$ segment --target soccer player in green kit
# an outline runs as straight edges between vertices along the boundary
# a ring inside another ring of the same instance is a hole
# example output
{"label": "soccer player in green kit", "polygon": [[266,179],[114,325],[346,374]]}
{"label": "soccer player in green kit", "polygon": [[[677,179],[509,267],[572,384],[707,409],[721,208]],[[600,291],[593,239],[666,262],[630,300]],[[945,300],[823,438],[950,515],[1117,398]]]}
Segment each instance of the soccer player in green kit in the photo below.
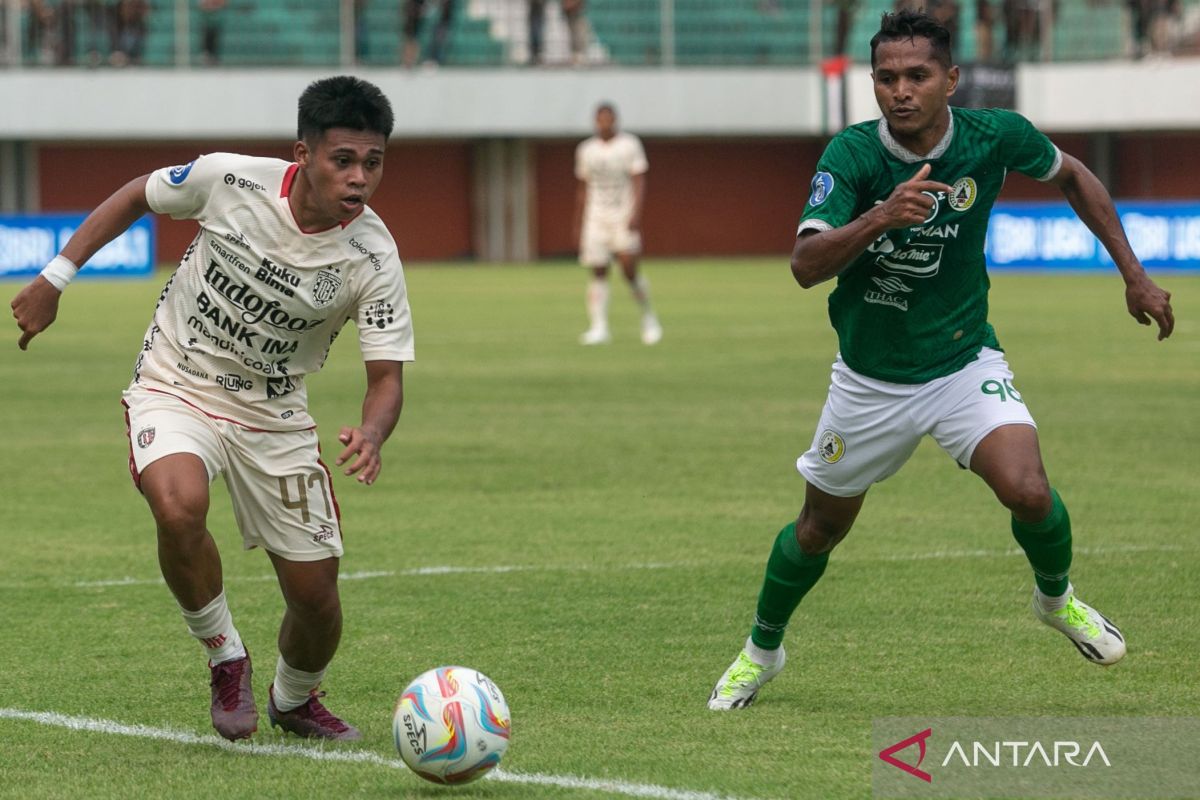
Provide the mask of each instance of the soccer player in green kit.
{"label": "soccer player in green kit", "polygon": [[989,214],[1009,169],[1055,184],[1110,254],[1125,281],[1127,309],[1141,324],[1157,323],[1160,341],[1171,334],[1174,324],[1169,295],[1150,280],[1130,248],[1111,199],[1099,180],[1078,160],[1062,152],[1021,115],[1005,110],[950,110],[948,99],[956,87],[960,70],[952,65],[949,32],[926,14],[907,10],[883,16],[881,29],[871,41],[874,90],[883,118],[849,127],[832,140],[819,161],[791,260],[793,276],[804,289],[837,277],[828,308],[840,345],[827,400],[810,449],[796,462],[808,485],[799,518],[781,531],[770,554],[750,638],[716,685],[707,704],[713,711],[746,708],[784,665],[783,633],[793,611],[823,573],[831,550],[849,532],[870,486],[898,471],[927,433],[962,466],[981,476],[1012,515],[1012,532],[1035,571],[1033,611],[1040,620],[1066,635],[1088,661],[1109,666],[1125,656],[1125,642],[1115,624],[1077,598],[1070,583],[1071,529],[1066,507],[1045,476],[1034,423],[1018,391],[988,318],[984,242]]}

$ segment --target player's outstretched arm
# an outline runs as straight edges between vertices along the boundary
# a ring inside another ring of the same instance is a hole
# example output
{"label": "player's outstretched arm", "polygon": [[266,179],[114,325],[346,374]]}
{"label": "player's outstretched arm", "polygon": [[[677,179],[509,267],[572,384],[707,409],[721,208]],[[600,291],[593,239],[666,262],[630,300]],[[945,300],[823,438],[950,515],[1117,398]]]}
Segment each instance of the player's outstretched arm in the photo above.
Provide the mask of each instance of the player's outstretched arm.
{"label": "player's outstretched arm", "polygon": [[837,275],[883,233],[887,230],[921,224],[928,218],[936,202],[937,193],[947,193],[952,190],[948,185],[927,179],[932,167],[925,163],[909,180],[899,184],[888,198],[849,223],[838,228],[817,232],[806,229],[796,240],[791,261],[791,270],[797,282],[804,288],[809,288]]}
{"label": "player's outstretched arm", "polygon": [[51,325],[56,319],[62,290],[78,268],[82,267],[97,251],[124,231],[150,209],[145,196],[146,184],[149,176],[142,176],[131,181],[108,198],[90,214],[72,236],[60,254],[42,274],[35,278],[15,296],[11,303],[12,312],[22,333],[18,343],[21,350],[26,350],[31,339]]}
{"label": "player's outstretched arm", "polygon": [[358,475],[357,480],[367,485],[373,484],[381,471],[381,448],[394,429],[400,415],[403,402],[403,362],[393,361],[366,361],[367,387],[362,410],[362,424],[357,427],[342,427],[338,439],[345,447],[336,460],[338,467],[344,464],[353,456],[358,456],[345,470],[346,475]]}
{"label": "player's outstretched arm", "polygon": [[1148,276],[1130,246],[1110,195],[1096,176],[1079,160],[1064,153],[1062,166],[1052,181],[1058,186],[1079,217],[1100,241],[1114,261],[1126,284],[1126,301],[1129,312],[1140,324],[1151,325],[1151,319],[1158,324],[1160,341],[1171,335],[1174,327],[1174,317],[1170,302],[1171,295],[1156,285]]}

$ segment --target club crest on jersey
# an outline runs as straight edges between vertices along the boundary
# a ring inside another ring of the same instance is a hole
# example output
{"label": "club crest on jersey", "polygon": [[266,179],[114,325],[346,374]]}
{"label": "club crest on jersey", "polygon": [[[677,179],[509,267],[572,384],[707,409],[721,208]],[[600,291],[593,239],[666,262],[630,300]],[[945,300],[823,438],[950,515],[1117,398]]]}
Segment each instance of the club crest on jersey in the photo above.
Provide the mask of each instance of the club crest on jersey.
{"label": "club crest on jersey", "polygon": [[975,203],[978,191],[976,182],[971,177],[964,177],[954,183],[948,198],[948,203],[954,211],[966,211]]}
{"label": "club crest on jersey", "polygon": [[335,267],[328,267],[318,272],[314,280],[312,291],[312,296],[317,307],[321,307],[330,303],[336,296],[343,283],[339,269]]}
{"label": "club crest on jersey", "polygon": [[818,454],[823,461],[830,464],[834,464],[841,460],[845,453],[845,442],[839,434],[832,430],[827,429],[822,432],[818,441]]}
{"label": "club crest on jersey", "polygon": [[137,435],[137,441],[139,448],[144,449],[150,446],[153,442],[155,438],[155,427],[145,427]]}
{"label": "club crest on jersey", "polygon": [[811,194],[809,200],[810,206],[817,206],[823,203],[833,191],[835,183],[833,176],[827,172],[819,172],[814,175],[811,185]]}
{"label": "club crest on jersey", "polygon": [[195,162],[195,160],[184,165],[176,166],[171,168],[168,174],[169,181],[174,185],[181,185],[187,177]]}

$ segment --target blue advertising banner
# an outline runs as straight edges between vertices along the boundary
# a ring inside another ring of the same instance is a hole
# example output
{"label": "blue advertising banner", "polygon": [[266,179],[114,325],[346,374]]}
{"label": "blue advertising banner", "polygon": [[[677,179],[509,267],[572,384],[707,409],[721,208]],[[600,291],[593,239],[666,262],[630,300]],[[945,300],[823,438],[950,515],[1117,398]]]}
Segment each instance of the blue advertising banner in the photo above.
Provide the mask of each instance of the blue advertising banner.
{"label": "blue advertising banner", "polygon": [[[27,215],[0,215],[0,278],[26,278],[36,275],[56,256],[85,218],[85,214],[31,214]],[[79,278],[140,277],[150,276],[154,268],[155,237],[154,218],[148,215],[137,221],[127,230],[93,256],[79,274]]]}
{"label": "blue advertising banner", "polygon": [[[990,219],[986,248],[987,263],[990,269],[1033,269],[1068,270],[1113,269],[1112,259],[1067,203],[1058,202],[1036,203],[1010,203],[996,203]],[[1138,202],[1117,202],[1117,209],[1133,250],[1148,270],[1200,270],[1200,203]]]}

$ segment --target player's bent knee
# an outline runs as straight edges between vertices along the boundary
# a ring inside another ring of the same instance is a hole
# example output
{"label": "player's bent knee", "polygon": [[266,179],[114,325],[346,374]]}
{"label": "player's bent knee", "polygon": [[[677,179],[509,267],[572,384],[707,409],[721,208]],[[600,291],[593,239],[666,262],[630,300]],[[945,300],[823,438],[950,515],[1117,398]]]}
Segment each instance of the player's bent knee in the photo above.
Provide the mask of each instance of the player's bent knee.
{"label": "player's bent knee", "polygon": [[997,490],[998,499],[1018,519],[1029,522],[1037,522],[1049,515],[1052,505],[1052,499],[1048,482],[1040,475],[1029,475],[1020,477]]}

